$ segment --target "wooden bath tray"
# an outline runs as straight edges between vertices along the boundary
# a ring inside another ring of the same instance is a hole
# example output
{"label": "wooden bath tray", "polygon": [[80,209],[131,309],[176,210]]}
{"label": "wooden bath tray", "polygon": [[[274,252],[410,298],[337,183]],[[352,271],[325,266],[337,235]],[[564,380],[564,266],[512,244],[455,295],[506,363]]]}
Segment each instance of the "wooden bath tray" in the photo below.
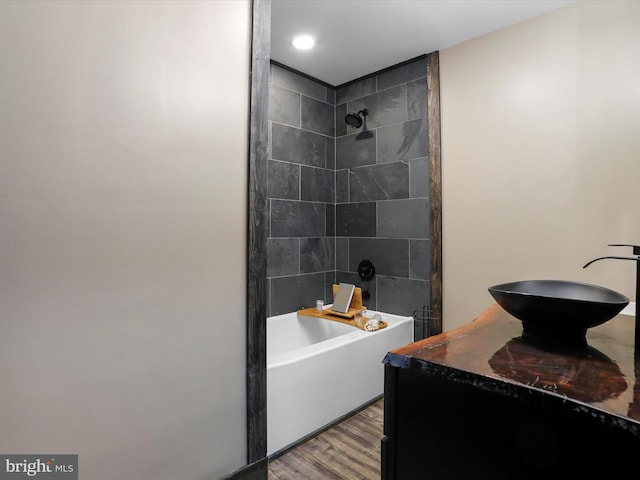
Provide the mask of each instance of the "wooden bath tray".
{"label": "wooden bath tray", "polygon": [[[362,330],[364,330],[364,325],[367,320],[364,320],[362,325],[358,326],[355,321],[354,318],[356,314],[367,309],[362,304],[362,292],[361,288],[357,287],[354,290],[353,296],[349,306],[349,310],[345,313],[333,311],[330,307],[326,307],[323,311],[319,311],[315,308],[308,308],[300,310],[297,313],[301,315],[308,316],[336,321],[353,326]],[[387,326],[387,322],[381,320],[379,324],[379,328],[375,331],[383,329]],[[333,296],[335,297],[339,286],[335,284],[333,286]]]}
{"label": "wooden bath tray", "polygon": [[[363,324],[360,326],[357,325],[353,317],[349,318],[337,315],[330,310],[326,309],[321,312],[312,307],[313,308],[309,308],[298,310],[299,315],[321,318],[342,323],[364,330],[364,325],[368,319],[363,321]],[[380,322],[378,330],[380,330],[384,328],[388,325],[387,322],[382,320]],[[354,314],[355,317],[355,311]]]}

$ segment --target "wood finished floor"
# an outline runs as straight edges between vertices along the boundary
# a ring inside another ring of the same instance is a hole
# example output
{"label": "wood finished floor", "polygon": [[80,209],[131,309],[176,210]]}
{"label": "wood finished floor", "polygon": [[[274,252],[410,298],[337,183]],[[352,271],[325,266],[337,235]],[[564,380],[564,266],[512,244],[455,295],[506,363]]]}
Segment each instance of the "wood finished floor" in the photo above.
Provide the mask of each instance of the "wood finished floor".
{"label": "wood finished floor", "polygon": [[380,399],[334,426],[270,462],[269,467],[269,480],[322,480],[326,479],[347,480],[380,480],[380,442],[383,435],[383,399]]}

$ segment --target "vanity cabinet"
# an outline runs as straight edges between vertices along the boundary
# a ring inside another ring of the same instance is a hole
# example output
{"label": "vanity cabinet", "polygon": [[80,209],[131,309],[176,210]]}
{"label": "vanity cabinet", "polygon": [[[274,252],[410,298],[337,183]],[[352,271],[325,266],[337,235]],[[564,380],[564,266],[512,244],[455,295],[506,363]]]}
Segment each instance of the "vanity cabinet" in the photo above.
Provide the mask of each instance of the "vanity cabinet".
{"label": "vanity cabinet", "polygon": [[419,341],[388,353],[385,358],[384,435],[382,442],[382,480],[425,480],[490,479],[495,480],[623,478],[640,466],[640,365],[634,354],[634,318],[621,315],[587,332],[588,347],[569,351],[550,350],[531,345],[521,338],[522,323],[494,304],[475,320],[464,327]]}

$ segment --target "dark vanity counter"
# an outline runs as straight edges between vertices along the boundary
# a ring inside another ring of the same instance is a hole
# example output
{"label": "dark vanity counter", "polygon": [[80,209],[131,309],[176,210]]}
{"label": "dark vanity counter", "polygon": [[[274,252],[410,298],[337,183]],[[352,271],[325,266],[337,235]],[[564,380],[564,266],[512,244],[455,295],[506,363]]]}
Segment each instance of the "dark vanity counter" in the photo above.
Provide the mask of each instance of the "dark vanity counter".
{"label": "dark vanity counter", "polygon": [[468,325],[406,346],[390,352],[385,359],[385,437],[382,444],[383,477],[389,480],[431,478],[439,479],[476,478],[509,479],[594,477],[596,473],[608,476],[628,470],[640,452],[640,365],[634,358],[634,317],[620,315],[587,333],[588,347],[577,351],[560,351],[530,344],[521,338],[523,324],[495,304]]}

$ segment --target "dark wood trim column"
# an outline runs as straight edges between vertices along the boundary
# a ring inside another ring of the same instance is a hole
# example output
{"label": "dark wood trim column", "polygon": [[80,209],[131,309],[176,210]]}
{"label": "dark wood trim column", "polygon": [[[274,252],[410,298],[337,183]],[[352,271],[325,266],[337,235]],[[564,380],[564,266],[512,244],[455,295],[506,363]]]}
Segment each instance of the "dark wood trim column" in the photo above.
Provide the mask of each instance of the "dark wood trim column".
{"label": "dark wood trim column", "polygon": [[[266,398],[266,342],[267,278],[266,269],[268,228],[267,171],[268,147],[268,108],[271,7],[271,0],[252,0],[252,32],[249,153],[247,284],[247,336],[246,340],[247,400],[247,461],[249,465],[266,458],[267,443]],[[267,479],[266,461],[265,465],[263,478]]]}
{"label": "dark wood trim column", "polygon": [[435,51],[427,55],[427,89],[428,123],[429,188],[430,210],[431,265],[430,282],[430,304],[431,314],[434,320],[431,326],[432,330],[431,334],[442,333],[442,192],[441,169],[441,130],[439,52]]}

